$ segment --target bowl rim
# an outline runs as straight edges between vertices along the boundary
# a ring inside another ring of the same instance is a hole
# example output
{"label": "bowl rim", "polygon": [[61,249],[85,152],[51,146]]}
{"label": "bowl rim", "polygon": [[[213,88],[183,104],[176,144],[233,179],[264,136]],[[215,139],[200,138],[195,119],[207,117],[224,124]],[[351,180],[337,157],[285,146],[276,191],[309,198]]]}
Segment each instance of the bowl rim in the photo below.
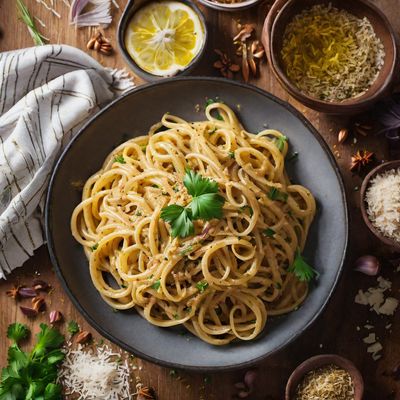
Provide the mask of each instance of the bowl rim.
{"label": "bowl rim", "polygon": [[260,2],[262,0],[246,0],[236,3],[220,3],[216,1],[208,0],[198,0],[199,2],[200,3],[208,7],[216,10],[225,11],[235,11],[251,7],[256,4]]}
{"label": "bowl rim", "polygon": [[147,4],[155,2],[169,1],[167,0],[141,0],[137,1],[133,0],[129,0],[119,20],[117,28],[117,42],[118,48],[124,60],[133,71],[139,76],[147,81],[158,81],[163,79],[170,78],[187,74],[198,65],[207,48],[208,34],[207,22],[203,14],[195,2],[191,0],[169,0],[182,3],[193,9],[193,10],[198,17],[203,28],[204,34],[203,42],[201,47],[196,55],[187,66],[173,75],[169,76],[162,76],[151,74],[140,67],[130,55],[125,44],[125,37],[129,22],[135,12]]}
{"label": "bowl rim", "polygon": [[[278,56],[279,52],[274,46],[275,40],[273,39],[277,36],[276,27],[279,19],[288,8],[294,4],[296,0],[287,0],[287,2],[280,7],[273,21],[270,32],[266,32],[269,36],[269,43],[271,66],[278,80],[290,94],[298,100],[306,105],[314,105],[324,108],[328,110],[337,111],[345,108],[349,109],[369,106],[381,97],[391,83],[395,70],[398,58],[398,52],[396,38],[396,34],[391,24],[386,16],[378,7],[367,0],[352,0],[359,3],[361,7],[368,8],[379,17],[386,29],[390,37],[391,47],[393,51],[393,59],[390,68],[383,81],[377,89],[375,93],[371,94],[368,90],[361,95],[344,100],[340,102],[331,102],[319,99],[304,93],[293,84],[281,67]],[[322,3],[332,3],[334,4],[335,0],[321,0]],[[379,71],[374,84],[379,77]]]}
{"label": "bowl rim", "polygon": [[[283,349],[307,331],[315,322],[322,313],[333,296],[343,273],[349,242],[349,216],[348,205],[344,183],[339,167],[327,144],[321,135],[302,113],[289,103],[266,91],[256,86],[219,77],[199,76],[180,76],[140,85],[124,93],[112,101],[87,120],[63,150],[54,167],[51,174],[46,194],[44,217],[45,223],[44,227],[47,247],[52,265],[63,289],[79,312],[90,325],[105,338],[128,352],[132,352],[140,358],[165,367],[197,372],[213,372],[232,371],[249,367],[259,363],[274,354]],[[81,304],[78,298],[74,296],[64,276],[56,255],[52,232],[51,222],[53,185],[66,154],[82,134],[97,118],[101,114],[106,112],[117,103],[137,92],[150,89],[159,85],[168,85],[175,81],[205,81],[211,84],[220,82],[248,89],[264,96],[282,106],[300,120],[307,128],[320,144],[327,156],[340,185],[340,192],[344,207],[344,223],[345,233],[344,244],[337,272],[327,295],[317,313],[310,318],[301,330],[294,332],[287,340],[270,352],[259,356],[251,360],[225,366],[210,367],[190,366],[172,362],[166,362],[148,355],[137,349],[130,346],[110,333],[89,314]]]}
{"label": "bowl rim", "polygon": [[292,391],[295,385],[297,386],[298,384],[305,375],[312,370],[319,368],[325,365],[333,364],[347,371],[351,377],[355,388],[355,400],[362,400],[364,389],[364,381],[360,371],[359,370],[352,361],[336,354],[321,354],[309,358],[305,360],[295,368],[288,379],[285,390],[285,400],[293,400]]}
{"label": "bowl rim", "polygon": [[379,173],[387,171],[393,169],[400,168],[400,160],[393,160],[381,164],[377,166],[368,173],[363,180],[360,191],[360,206],[363,219],[365,223],[369,229],[380,241],[389,246],[396,249],[396,250],[400,250],[400,244],[393,239],[386,236],[382,233],[373,225],[368,216],[365,197],[368,188],[372,179],[376,177]]}

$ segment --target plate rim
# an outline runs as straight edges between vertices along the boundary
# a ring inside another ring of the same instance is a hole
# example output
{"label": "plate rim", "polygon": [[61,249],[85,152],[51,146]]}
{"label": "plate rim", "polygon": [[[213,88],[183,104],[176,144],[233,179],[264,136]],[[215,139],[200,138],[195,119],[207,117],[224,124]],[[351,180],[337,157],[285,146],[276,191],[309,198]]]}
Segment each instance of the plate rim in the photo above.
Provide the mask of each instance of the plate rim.
{"label": "plate rim", "polygon": [[[349,241],[349,212],[344,182],[338,165],[326,142],[317,130],[300,111],[290,104],[270,93],[256,86],[223,78],[203,76],[183,76],[163,79],[153,82],[142,84],[126,92],[114,99],[88,119],[65,147],[53,168],[46,193],[44,223],[46,243],[51,263],[56,273],[58,280],[71,301],[81,315],[95,330],[112,343],[142,359],[164,367],[197,372],[211,372],[232,371],[249,367],[259,363],[280,351],[302,335],[307,329],[311,327],[324,310],[331,299],[336,289],[343,272]],[[344,207],[344,218],[345,238],[339,266],[332,286],[318,311],[301,329],[294,333],[280,345],[273,350],[247,361],[223,366],[202,366],[186,365],[162,360],[148,355],[124,342],[108,332],[87,312],[74,295],[70,289],[59,264],[54,247],[50,224],[51,216],[51,199],[53,191],[53,185],[66,155],[75,142],[92,123],[96,120],[98,116],[106,112],[118,102],[141,91],[157,86],[173,84],[180,81],[207,82],[216,83],[220,82],[227,85],[236,86],[255,92],[282,106],[297,118],[308,129],[318,142],[327,156],[337,178]]]}

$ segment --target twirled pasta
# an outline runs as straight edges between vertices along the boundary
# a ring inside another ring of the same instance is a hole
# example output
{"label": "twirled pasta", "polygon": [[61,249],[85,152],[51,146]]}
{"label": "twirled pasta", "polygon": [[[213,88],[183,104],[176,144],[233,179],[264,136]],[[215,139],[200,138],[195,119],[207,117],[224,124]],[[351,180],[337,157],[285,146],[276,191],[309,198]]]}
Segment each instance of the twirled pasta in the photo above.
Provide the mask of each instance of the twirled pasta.
{"label": "twirled pasta", "polygon": [[[104,299],[111,307],[121,310],[135,307],[141,315],[154,325],[168,327],[182,324],[191,332],[206,342],[216,345],[224,345],[235,339],[248,340],[256,338],[264,328],[268,316],[283,314],[295,309],[305,299],[308,289],[307,283],[299,281],[288,269],[292,264],[297,250],[303,250],[309,227],[315,214],[315,202],[311,193],[303,186],[291,184],[285,172],[285,158],[288,148],[286,140],[280,140],[280,147],[276,144],[282,136],[280,132],[269,129],[253,134],[245,131],[232,110],[226,104],[214,103],[206,107],[207,122],[189,122],[166,113],[160,123],[151,128],[148,135],[134,138],[117,147],[106,159],[102,169],[88,179],[83,188],[82,202],[75,208],[71,220],[72,234],[83,247],[88,258],[91,277],[94,285]],[[188,205],[190,198],[182,182],[187,167],[217,182],[220,194],[225,198],[222,220],[195,221],[195,236],[184,238],[171,238],[169,224],[160,218],[161,209],[170,204]],[[288,195],[287,201],[272,200],[268,194],[273,187]],[[204,291],[199,289],[198,282],[205,282],[209,285]],[[264,234],[269,230],[273,235]]]}

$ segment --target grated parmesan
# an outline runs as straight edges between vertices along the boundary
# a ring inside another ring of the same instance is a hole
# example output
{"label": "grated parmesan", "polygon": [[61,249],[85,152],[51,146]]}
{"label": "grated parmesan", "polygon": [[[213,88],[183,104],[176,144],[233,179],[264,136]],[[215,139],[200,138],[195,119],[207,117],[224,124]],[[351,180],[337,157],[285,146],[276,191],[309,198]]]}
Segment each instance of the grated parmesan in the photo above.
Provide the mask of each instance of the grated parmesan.
{"label": "grated parmesan", "polygon": [[64,387],[66,396],[72,394],[79,395],[78,400],[122,400],[131,399],[130,388],[130,368],[127,360],[121,363],[121,355],[117,352],[112,351],[108,346],[104,345],[94,350],[82,347],[80,344],[77,349],[68,349],[63,363],[60,370],[59,381]]}
{"label": "grated parmesan", "polygon": [[354,400],[354,385],[351,377],[347,371],[335,365],[331,364],[311,371],[307,373],[296,389],[295,400]]}
{"label": "grated parmesan", "polygon": [[371,180],[365,199],[368,205],[367,212],[370,220],[374,227],[380,231],[383,235],[400,243],[400,169],[395,170],[393,169],[382,174],[378,174],[375,178]]}

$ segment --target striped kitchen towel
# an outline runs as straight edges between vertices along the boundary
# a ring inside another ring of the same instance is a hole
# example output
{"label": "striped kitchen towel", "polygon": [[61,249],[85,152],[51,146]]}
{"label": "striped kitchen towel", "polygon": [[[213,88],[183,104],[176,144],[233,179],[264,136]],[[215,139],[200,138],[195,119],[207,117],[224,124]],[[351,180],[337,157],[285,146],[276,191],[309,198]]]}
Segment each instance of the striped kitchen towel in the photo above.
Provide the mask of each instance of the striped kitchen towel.
{"label": "striped kitchen towel", "polygon": [[5,274],[22,265],[44,241],[42,225],[44,202],[48,180],[54,163],[63,148],[87,119],[116,96],[133,87],[132,81],[124,71],[106,69],[85,53],[75,48],[64,45],[46,45],[22,50],[0,53],[0,278],[4,278]]}

